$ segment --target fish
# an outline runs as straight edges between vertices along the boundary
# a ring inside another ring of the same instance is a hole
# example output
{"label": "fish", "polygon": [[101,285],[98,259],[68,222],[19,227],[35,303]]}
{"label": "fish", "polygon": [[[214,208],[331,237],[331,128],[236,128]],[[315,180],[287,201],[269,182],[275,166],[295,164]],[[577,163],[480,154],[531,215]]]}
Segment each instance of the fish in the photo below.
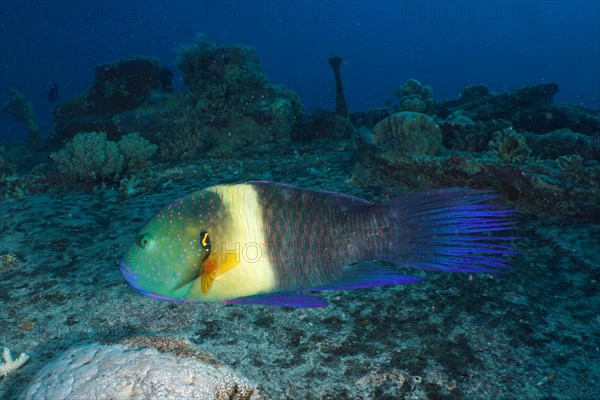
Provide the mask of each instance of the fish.
{"label": "fish", "polygon": [[51,82],[48,84],[47,93],[47,98],[49,102],[54,102],[58,99],[59,95],[59,88],[57,83],[55,82]]}
{"label": "fish", "polygon": [[198,301],[297,307],[323,307],[329,304],[318,292],[332,290],[349,290],[418,282],[425,278],[403,274],[406,269],[470,273],[497,273],[509,270],[510,256],[517,254],[514,244],[518,238],[509,233],[515,229],[516,211],[497,202],[498,195],[488,190],[449,188],[401,195],[378,204],[349,195],[328,191],[301,188],[286,184],[263,181],[250,181],[245,183],[215,185],[186,195],[166,205],[148,223],[135,233],[134,240],[118,263],[121,274],[127,283],[141,294],[156,299],[181,302]]}

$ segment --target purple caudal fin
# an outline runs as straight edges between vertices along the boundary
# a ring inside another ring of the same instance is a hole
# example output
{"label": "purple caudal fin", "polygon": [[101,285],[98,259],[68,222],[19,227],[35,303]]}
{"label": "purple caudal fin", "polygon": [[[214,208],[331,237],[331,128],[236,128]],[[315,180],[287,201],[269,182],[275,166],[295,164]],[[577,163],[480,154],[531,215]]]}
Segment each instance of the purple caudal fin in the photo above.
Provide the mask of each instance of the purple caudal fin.
{"label": "purple caudal fin", "polygon": [[507,256],[517,253],[511,243],[518,238],[505,233],[514,229],[514,221],[515,211],[489,201],[499,197],[490,191],[467,189],[442,189],[402,196],[389,200],[381,205],[389,224],[393,239],[387,250],[379,253],[378,257],[396,263],[401,266],[430,270],[452,272],[497,272],[508,269]]}

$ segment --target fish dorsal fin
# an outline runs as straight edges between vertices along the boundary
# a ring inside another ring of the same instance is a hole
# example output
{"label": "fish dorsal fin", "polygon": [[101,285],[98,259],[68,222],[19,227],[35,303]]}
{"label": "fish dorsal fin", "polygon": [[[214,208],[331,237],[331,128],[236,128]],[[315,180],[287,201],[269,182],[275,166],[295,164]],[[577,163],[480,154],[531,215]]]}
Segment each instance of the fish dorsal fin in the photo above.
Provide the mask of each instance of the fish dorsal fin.
{"label": "fish dorsal fin", "polygon": [[203,271],[201,277],[201,290],[202,294],[207,294],[212,287],[215,280],[216,279],[237,266],[238,264],[237,258],[238,260],[237,254],[227,254],[224,261],[222,263],[218,263],[215,259],[209,259],[204,263],[203,267]]}
{"label": "fish dorsal fin", "polygon": [[307,193],[311,193],[315,195],[320,196],[333,205],[337,205],[344,212],[357,209],[368,208],[374,206],[374,203],[368,201],[361,198],[332,191],[302,188],[287,184],[264,181],[251,181],[252,185],[263,186],[267,186],[276,187],[284,190],[293,191],[297,191]]}

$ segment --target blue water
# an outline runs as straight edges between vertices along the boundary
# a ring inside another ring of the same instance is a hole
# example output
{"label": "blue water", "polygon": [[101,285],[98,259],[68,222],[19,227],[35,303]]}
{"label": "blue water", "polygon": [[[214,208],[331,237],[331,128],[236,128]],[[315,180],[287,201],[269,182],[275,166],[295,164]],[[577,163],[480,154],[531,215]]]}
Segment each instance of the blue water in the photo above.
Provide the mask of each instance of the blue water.
{"label": "blue water", "polygon": [[[469,2],[371,1],[241,1],[173,1],[4,1],[0,2],[0,104],[6,104],[10,88],[18,88],[32,104],[44,136],[52,129],[51,111],[55,104],[48,103],[46,93],[49,82],[56,81],[61,89],[59,102],[82,92],[90,84],[96,64],[138,54],[159,57],[175,74],[175,87],[182,87],[173,49],[182,43],[190,42],[197,31],[206,33],[212,41],[223,44],[241,43],[257,48],[269,81],[287,84],[302,96],[307,114],[319,107],[334,110],[333,78],[326,59],[335,53],[345,60],[342,70],[349,109],[354,111],[383,106],[386,100],[394,100],[393,90],[410,77],[432,86],[436,99],[457,97],[465,85],[474,82],[485,83],[498,93],[530,84],[556,81],[561,87],[555,100],[595,108],[600,107],[600,3],[593,1]],[[20,140],[26,137],[25,130],[5,114],[0,114],[1,137]]]}

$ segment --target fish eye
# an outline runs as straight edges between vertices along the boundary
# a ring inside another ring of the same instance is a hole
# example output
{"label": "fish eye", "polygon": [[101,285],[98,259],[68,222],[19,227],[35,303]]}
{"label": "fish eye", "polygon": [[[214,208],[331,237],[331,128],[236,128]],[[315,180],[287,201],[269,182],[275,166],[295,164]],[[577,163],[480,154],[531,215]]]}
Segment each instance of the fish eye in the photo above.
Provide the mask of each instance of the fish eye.
{"label": "fish eye", "polygon": [[139,237],[138,242],[139,246],[143,249],[145,249],[150,245],[153,240],[153,238],[151,235],[147,234],[144,234]]}
{"label": "fish eye", "polygon": [[211,243],[210,238],[208,232],[204,231],[202,231],[199,236],[201,248],[204,250],[204,256],[203,261],[204,261],[209,257],[211,249]]}

